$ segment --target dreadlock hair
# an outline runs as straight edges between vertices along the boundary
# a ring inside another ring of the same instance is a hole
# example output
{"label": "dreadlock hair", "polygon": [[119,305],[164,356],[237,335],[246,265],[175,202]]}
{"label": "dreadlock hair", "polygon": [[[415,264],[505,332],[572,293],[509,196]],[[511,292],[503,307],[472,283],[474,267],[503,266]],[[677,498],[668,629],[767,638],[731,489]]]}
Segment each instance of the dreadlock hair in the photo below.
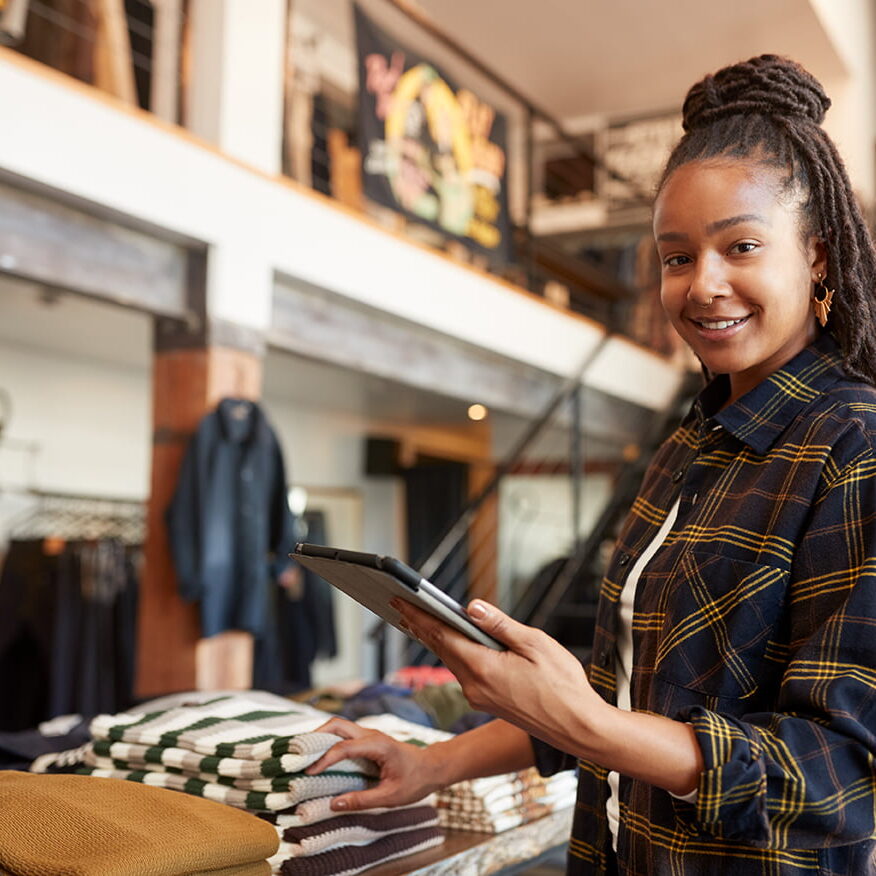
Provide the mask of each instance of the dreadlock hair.
{"label": "dreadlock hair", "polygon": [[672,173],[687,162],[711,159],[742,159],[787,171],[784,190],[801,193],[801,233],[821,239],[828,252],[826,286],[836,290],[829,326],[842,351],[846,373],[876,385],[876,250],[835,145],[820,126],[831,103],[819,82],[795,61],[767,54],[722,69],[691,87],[683,104],[683,126],[685,133],[671,153],[657,189],[659,193]]}

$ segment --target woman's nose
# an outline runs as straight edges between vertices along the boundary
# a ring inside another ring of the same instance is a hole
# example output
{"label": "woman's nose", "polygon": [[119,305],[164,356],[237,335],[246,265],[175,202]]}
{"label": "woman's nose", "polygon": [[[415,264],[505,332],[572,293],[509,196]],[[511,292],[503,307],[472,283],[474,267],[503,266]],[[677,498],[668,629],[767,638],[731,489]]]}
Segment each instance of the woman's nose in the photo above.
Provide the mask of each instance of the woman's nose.
{"label": "woman's nose", "polygon": [[729,288],[721,260],[715,256],[705,255],[695,261],[690,281],[687,297],[691,302],[703,307],[708,307],[716,298],[724,297],[728,294]]}

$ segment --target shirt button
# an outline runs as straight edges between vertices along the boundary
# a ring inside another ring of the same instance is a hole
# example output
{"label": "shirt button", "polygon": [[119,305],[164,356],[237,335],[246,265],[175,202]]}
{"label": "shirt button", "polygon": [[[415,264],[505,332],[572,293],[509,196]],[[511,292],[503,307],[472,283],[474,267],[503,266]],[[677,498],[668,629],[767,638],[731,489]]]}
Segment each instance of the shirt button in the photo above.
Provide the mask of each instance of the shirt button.
{"label": "shirt button", "polygon": [[608,649],[603,649],[600,654],[599,662],[602,667],[608,667],[610,660],[610,653]]}
{"label": "shirt button", "polygon": [[619,559],[619,566],[624,567],[630,562],[630,555],[626,553],[622,553]]}
{"label": "shirt button", "polygon": [[679,469],[673,474],[671,479],[673,483],[679,483],[683,478],[685,473],[685,469]]}

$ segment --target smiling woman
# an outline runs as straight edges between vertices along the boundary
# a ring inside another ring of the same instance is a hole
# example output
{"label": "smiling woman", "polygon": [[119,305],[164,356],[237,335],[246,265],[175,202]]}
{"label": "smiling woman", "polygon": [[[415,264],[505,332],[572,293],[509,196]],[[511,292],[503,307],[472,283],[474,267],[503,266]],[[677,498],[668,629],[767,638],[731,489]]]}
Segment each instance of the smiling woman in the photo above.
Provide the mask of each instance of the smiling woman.
{"label": "smiling woman", "polygon": [[730,374],[731,394],[727,402],[735,401],[811,343],[816,337],[817,328],[811,291],[825,271],[826,247],[813,235],[801,236],[798,204],[779,197],[784,181],[776,169],[713,157],[683,165],[667,180],[655,204],[654,229],[663,268],[661,295],[663,306],[679,334],[687,342],[710,372]]}
{"label": "smiling woman", "polygon": [[876,254],[835,148],[819,126],[830,103],[817,81],[794,62],[767,55],[719,71],[691,88],[684,106],[685,135],[669,159],[655,202],[654,229],[662,264],[662,301],[676,329],[700,358],[711,378],[678,428],[657,452],[621,531],[601,589],[592,664],[585,670],[559,643],[477,599],[467,609],[474,622],[509,649],[490,652],[407,604],[398,605],[410,632],[439,655],[459,679],[471,704],[502,719],[422,751],[342,721],[326,727],[346,738],[310,769],[317,772],[346,757],[367,756],[379,763],[382,781],[376,788],[338,797],[335,809],[354,809],[412,801],[447,783],[536,764],[545,773],[578,765],[579,789],[569,856],[570,874],[674,876],[859,876],[876,870],[876,463]]}

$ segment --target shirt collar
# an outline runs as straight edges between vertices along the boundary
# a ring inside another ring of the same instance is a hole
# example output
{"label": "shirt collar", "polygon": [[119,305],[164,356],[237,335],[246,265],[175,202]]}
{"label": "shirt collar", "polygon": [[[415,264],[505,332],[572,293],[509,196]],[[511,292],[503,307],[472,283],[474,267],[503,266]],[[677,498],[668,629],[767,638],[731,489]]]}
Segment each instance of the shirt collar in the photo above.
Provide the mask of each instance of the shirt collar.
{"label": "shirt collar", "polygon": [[825,331],[813,343],[735,402],[722,410],[720,408],[729,393],[729,379],[727,375],[719,375],[705,387],[695,402],[695,409],[701,424],[719,425],[760,454],[767,452],[798,413],[831,385],[843,377],[841,353],[835,339]]}
{"label": "shirt collar", "polygon": [[221,430],[225,440],[233,444],[244,444],[250,441],[254,433],[259,414],[258,406],[252,401],[246,399],[229,397],[221,400],[217,407],[217,412]]}

